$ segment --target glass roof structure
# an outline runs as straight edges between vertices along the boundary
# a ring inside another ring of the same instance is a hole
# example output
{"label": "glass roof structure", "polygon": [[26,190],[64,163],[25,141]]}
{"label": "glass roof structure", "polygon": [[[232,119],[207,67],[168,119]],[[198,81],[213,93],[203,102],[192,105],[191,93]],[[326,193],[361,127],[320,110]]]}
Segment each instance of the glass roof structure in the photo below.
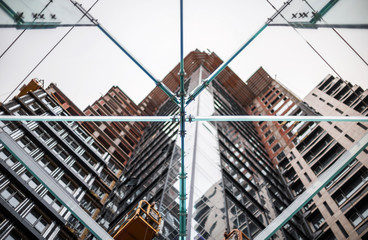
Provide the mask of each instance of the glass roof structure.
{"label": "glass roof structure", "polygon": [[337,0],[331,1],[327,0],[321,1],[308,0],[310,1],[297,0],[291,2],[289,6],[282,12],[282,16],[278,16],[271,25],[290,25],[294,27],[305,28],[333,27],[356,28],[367,28],[368,24],[368,19],[364,9],[368,7],[367,2],[362,0],[352,2],[347,0]]}
{"label": "glass roof structure", "polygon": [[0,3],[0,27],[12,27],[29,29],[27,28],[53,28],[63,26],[95,26],[88,18],[84,18],[84,13],[78,9],[78,3],[71,1],[57,0],[59,1],[39,0],[30,1],[22,0],[13,1],[9,0],[2,0]]}
{"label": "glass roof structure", "polygon": [[[349,1],[305,1],[289,0],[272,16],[228,59],[216,70],[211,75],[201,72],[197,82],[191,82],[190,93],[186,93],[184,87],[184,59],[183,0],[180,1],[180,79],[180,89],[178,93],[173,92],[159,80],[144,66],[97,21],[91,21],[90,17],[82,18],[89,13],[70,1],[35,1],[31,4],[27,1],[11,1],[1,0],[0,4],[1,8],[0,23],[2,27],[33,28],[45,28],[63,26],[96,26],[148,76],[179,108],[178,114],[173,116],[123,117],[71,117],[27,116],[0,116],[0,121],[117,121],[130,122],[134,121],[151,122],[177,122],[181,125],[177,142],[180,147],[181,165],[179,176],[179,192],[180,240],[193,239],[195,223],[186,217],[194,214],[193,204],[200,196],[196,190],[202,193],[207,189],[189,189],[195,185],[205,188],[220,180],[221,176],[217,174],[216,162],[206,163],[205,161],[216,159],[216,156],[201,156],[201,161],[196,162],[196,166],[187,160],[198,156],[204,152],[209,154],[218,152],[218,147],[214,138],[217,134],[209,134],[215,132],[207,122],[242,121],[315,121],[368,122],[368,117],[289,116],[213,116],[214,105],[211,107],[212,97],[207,88],[230,63],[270,25],[275,25],[286,20],[289,24],[295,27],[316,27],[324,25],[343,26],[366,28],[368,23],[367,15],[358,16],[347,23],[336,18],[347,5]],[[347,166],[362,150],[368,146],[368,135],[360,140],[325,172],[315,183],[294,201],[275,221],[270,223],[255,239],[266,239],[270,237],[278,230],[315,195]],[[76,206],[68,206],[69,210],[99,239],[107,239],[108,235],[86,216],[81,209]],[[37,166],[32,166],[28,160],[22,163],[49,189],[58,189],[52,192],[66,207],[71,200],[64,198],[63,191],[53,186],[48,186],[47,178],[37,171]],[[210,176],[199,174],[200,170],[211,165],[215,169],[205,169],[214,173]],[[195,140],[200,148],[194,149],[187,145]],[[7,141],[3,136],[0,140],[5,146]],[[193,169],[190,173],[185,172],[186,169]],[[223,206],[215,206],[219,209]]]}

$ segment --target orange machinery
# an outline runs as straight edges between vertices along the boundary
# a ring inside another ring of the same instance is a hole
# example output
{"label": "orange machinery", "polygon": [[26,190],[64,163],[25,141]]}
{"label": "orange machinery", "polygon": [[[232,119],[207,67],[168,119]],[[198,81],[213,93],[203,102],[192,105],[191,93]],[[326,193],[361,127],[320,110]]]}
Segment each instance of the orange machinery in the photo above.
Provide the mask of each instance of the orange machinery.
{"label": "orange machinery", "polygon": [[123,219],[119,221],[113,229],[108,232],[115,240],[150,240],[157,234],[159,230],[159,226],[161,222],[161,217],[158,211],[154,208],[154,204],[149,204],[146,200],[141,200]]}
{"label": "orange machinery", "polygon": [[233,229],[229,234],[225,233],[225,237],[224,240],[250,240],[246,235],[239,230],[237,229]]}

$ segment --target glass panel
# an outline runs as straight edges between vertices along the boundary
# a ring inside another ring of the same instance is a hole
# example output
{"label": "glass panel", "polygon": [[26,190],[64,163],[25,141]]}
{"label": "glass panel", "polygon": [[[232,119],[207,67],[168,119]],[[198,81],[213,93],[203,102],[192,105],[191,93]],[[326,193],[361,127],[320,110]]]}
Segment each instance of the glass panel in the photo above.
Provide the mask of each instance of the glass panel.
{"label": "glass panel", "polygon": [[[205,122],[197,122],[194,124],[186,124],[188,134],[186,137],[185,155],[186,153],[186,170],[188,174],[187,182],[188,206],[188,239],[217,239],[213,236],[221,236],[225,231],[226,226],[225,217],[225,200],[222,179],[220,159],[219,155],[217,129],[211,123]],[[198,115],[210,116],[215,112],[213,96],[209,90],[205,89],[197,98],[197,100],[188,105],[188,112]],[[207,74],[201,67],[197,72],[199,78],[198,82],[192,77],[189,87],[196,86],[205,76],[200,76]]]}
{"label": "glass panel", "polygon": [[41,233],[44,231],[47,225],[47,223],[44,219],[40,219],[40,221],[36,223],[35,228]]}
{"label": "glass panel", "polygon": [[9,202],[9,203],[12,207],[16,208],[22,200],[20,196],[16,195],[14,195],[14,196],[10,198],[8,202]]}
{"label": "glass panel", "polygon": [[66,0],[51,1],[47,0],[19,0],[15,1],[11,0],[0,1],[0,27],[34,28],[47,28],[68,25],[93,25],[91,21],[86,17],[80,20],[83,15],[82,11],[79,10],[77,6],[70,1]]}
{"label": "glass panel", "polygon": [[[368,9],[368,2],[365,0],[357,0],[353,1],[347,0],[293,0],[288,7],[282,11],[282,14],[290,24],[296,27],[315,27],[331,25],[335,27],[341,26],[342,27],[355,27],[368,28],[368,16],[366,13],[366,9]],[[272,24],[285,24],[285,20],[280,16],[275,18]]]}
{"label": "glass panel", "polygon": [[39,215],[37,216],[36,217],[36,213],[32,211],[33,212],[31,212],[26,215],[26,220],[30,222],[32,225],[36,222],[38,217],[39,217]]}
{"label": "glass panel", "polygon": [[11,196],[14,191],[12,189],[8,188],[4,189],[1,193],[1,195],[5,200],[7,199]]}

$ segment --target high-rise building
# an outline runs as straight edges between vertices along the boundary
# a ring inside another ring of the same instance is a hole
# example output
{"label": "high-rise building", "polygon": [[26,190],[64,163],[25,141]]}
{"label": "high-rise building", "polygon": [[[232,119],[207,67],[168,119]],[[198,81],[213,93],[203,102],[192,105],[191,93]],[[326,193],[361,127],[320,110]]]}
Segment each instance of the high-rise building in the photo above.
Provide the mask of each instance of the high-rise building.
{"label": "high-rise building", "polygon": [[[293,201],[293,197],[289,191],[285,182],[273,164],[257,132],[257,128],[250,122],[193,122],[187,124],[185,164],[187,175],[187,201],[188,205],[187,226],[187,239],[222,239],[224,232],[237,227],[252,238],[262,230],[285,208]],[[179,226],[178,203],[179,188],[178,175],[180,168],[180,148],[177,122],[152,123],[148,126],[127,167],[121,182],[110,196],[100,218],[100,223],[112,228],[142,199],[155,203],[163,218],[163,224],[158,239],[177,239]],[[273,80],[263,69],[258,70],[247,85],[227,67],[209,87],[200,94],[198,98],[187,107],[187,115],[247,115],[247,109],[255,97],[262,94]],[[186,82],[186,91],[190,92],[204,79],[222,63],[214,53],[210,54],[196,51],[191,53],[185,58]],[[306,229],[301,215],[296,215],[284,228],[275,235],[275,239],[310,239],[309,233]],[[178,115],[178,106],[166,97],[158,106],[155,115]],[[149,103],[158,100],[150,95],[143,102]]]}
{"label": "high-rise building", "polygon": [[[123,165],[127,164],[127,162],[143,133],[143,130],[146,125],[145,123],[137,122],[130,123],[120,122],[83,122],[82,124],[93,136],[97,141],[105,147],[109,153],[117,158]],[[47,89],[47,92],[59,102],[63,109],[71,115],[82,116],[132,116],[141,115],[143,114],[139,108],[119,87],[113,86],[106,94],[95,101],[92,105],[87,107],[83,112],[54,84],[50,84]]]}
{"label": "high-rise building", "polygon": [[[87,229],[72,215],[70,210],[59,201],[50,191],[59,191],[59,195],[68,196],[68,204],[74,208],[79,206],[93,219],[97,218],[113,188],[122,173],[123,164],[111,155],[97,142],[91,136],[81,125],[75,122],[44,122],[22,121],[16,122],[0,121],[0,239],[85,239],[88,235]],[[26,87],[27,91],[23,92],[12,100],[0,106],[0,115],[20,115],[67,116],[67,114],[53,98],[33,79],[30,84]],[[52,190],[40,183],[41,177],[34,174],[37,171],[48,177],[48,185],[59,186]]]}
{"label": "high-rise building", "polygon": [[[310,116],[317,115],[317,113],[307,105],[292,92],[280,83],[268,77],[268,81],[263,84],[259,79],[259,74],[261,73],[266,74],[261,67],[247,82],[248,83],[258,87],[263,86],[262,90],[254,98],[251,104],[246,108],[249,115],[264,115],[287,116]],[[312,122],[307,123],[303,122],[288,122],[284,121],[278,122],[258,122],[254,124],[260,136],[268,154],[275,166],[285,157],[285,153],[290,151],[291,148],[299,143],[310,131],[316,124]]]}
{"label": "high-rise building", "polygon": [[[368,239],[368,169],[368,150],[364,149],[355,159],[316,196],[304,208],[304,216],[310,226],[314,237],[318,239]],[[279,165],[288,183],[296,196],[309,187],[312,183],[346,151],[350,149],[358,140],[368,133],[368,123],[358,122],[320,122],[315,125],[291,150]],[[328,75],[324,80],[307,95],[304,100],[316,113],[328,116],[367,116],[368,110],[368,90],[364,91],[361,87]]]}
{"label": "high-rise building", "polygon": [[[33,162],[57,184],[64,188],[64,193],[73,199],[72,204],[79,205],[106,230],[114,229],[117,223],[142,199],[155,204],[163,219],[160,232],[156,239],[179,239],[179,179],[181,146],[178,121],[148,123],[84,122],[0,122],[0,171],[0,239],[38,238],[55,239],[90,238],[90,234],[52,194],[18,160]],[[368,130],[367,123],[299,122],[207,122],[191,121],[186,124],[185,151],[185,170],[187,174],[187,239],[222,239],[225,232],[235,228],[239,229],[252,239],[280,214],[300,194],[345,151],[350,149]],[[228,66],[216,78],[186,109],[188,117],[219,115],[343,115],[355,116],[367,115],[368,91],[328,75],[303,101],[260,68],[245,83]],[[368,150],[364,150],[350,165],[274,235],[272,239],[367,239],[368,211],[367,199]],[[53,83],[45,90],[33,80],[21,92],[19,96],[0,107],[0,115],[43,115],[116,116],[139,115],[175,116],[179,114],[178,106],[157,86],[140,104],[135,104],[120,88],[113,86],[106,94],[82,111]],[[185,77],[185,90],[188,94],[222,64],[222,60],[214,53],[207,53],[196,50],[188,54],[184,59]],[[177,92],[179,87],[179,64],[162,81],[172,92]]]}

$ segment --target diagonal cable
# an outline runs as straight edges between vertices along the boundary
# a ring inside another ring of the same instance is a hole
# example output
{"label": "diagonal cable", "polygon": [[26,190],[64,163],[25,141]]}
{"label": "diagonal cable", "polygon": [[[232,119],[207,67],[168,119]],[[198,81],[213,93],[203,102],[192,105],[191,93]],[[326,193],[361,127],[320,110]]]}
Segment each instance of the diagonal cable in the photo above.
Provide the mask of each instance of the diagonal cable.
{"label": "diagonal cable", "polygon": [[[46,54],[36,65],[27,75],[16,87],[8,96],[3,102],[6,102],[15,91],[23,84],[26,80],[38,67],[52,52],[65,38],[71,31],[75,28],[76,24],[72,26],[62,37]],[[96,0],[92,6],[84,13],[77,23],[82,20],[93,7],[97,4],[99,0]]]}
{"label": "diagonal cable", "polygon": [[[327,61],[311,44],[307,41],[301,33],[297,30],[295,26],[288,21],[287,20],[280,12],[280,16],[286,21],[288,25],[292,27],[295,32],[306,42],[317,55],[321,58],[340,79],[343,79],[338,73]],[[358,98],[365,107],[368,107],[368,104],[363,100],[359,94],[355,92],[349,84],[347,84],[348,87],[352,93],[354,95]],[[345,39],[342,38],[350,48],[360,56],[345,40]],[[312,10],[312,11],[316,12],[315,11],[311,5],[305,0],[304,0]],[[271,6],[273,8],[276,10],[276,9],[272,3],[268,0],[266,0]],[[338,32],[333,28],[332,29],[340,36]],[[365,63],[364,59],[362,59]],[[323,20],[324,22],[326,21],[324,20]]]}
{"label": "diagonal cable", "polygon": [[[334,27],[331,27],[331,28],[345,43],[363,62],[368,66],[368,63],[367,62],[348,42]],[[304,0],[307,5],[309,6],[312,11],[316,13],[315,9],[311,6],[307,0]],[[328,24],[324,19],[323,17],[320,17],[320,21],[321,19],[324,23]]]}
{"label": "diagonal cable", "polygon": [[[24,29],[13,41],[5,50],[0,56],[0,60],[5,54],[15,43],[24,33],[27,29]],[[50,0],[49,1],[46,5],[40,12],[40,14],[44,12],[42,11],[45,11],[48,6],[54,1]],[[34,21],[33,19],[32,23],[36,21],[36,18],[34,18]]]}
{"label": "diagonal cable", "polygon": [[231,62],[255,39],[277,16],[292,2],[292,0],[288,0],[288,1],[284,3],[282,7],[278,10],[276,8],[276,11],[274,15],[269,18],[266,22],[255,34],[251,36],[251,38],[242,45],[230,58],[219,66],[207,79],[203,81],[203,83],[196,88],[190,93],[187,102],[186,100],[186,105],[187,105],[194,100],[197,95],[201,92],[215,79],[217,75],[225,69],[230,63]]}
{"label": "diagonal cable", "polygon": [[85,11],[83,7],[75,2],[76,7],[81,11],[82,11],[87,18],[94,23],[97,28],[101,30],[101,32],[105,34],[114,44],[132,60],[149,78],[154,81],[154,82],[166,95],[178,105],[179,105],[179,101],[173,92],[161,81],[160,81],[155,77],[153,75],[147,68],[134,57],[132,53],[131,53],[114,37],[112,35],[108,30],[104,27],[94,18]]}
{"label": "diagonal cable", "polygon": [[[287,22],[289,26],[291,26],[296,33],[301,37],[314,52],[321,58],[334,73],[341,79],[343,78],[339,75],[339,74],[327,61],[310,43],[304,37],[289,21],[283,16],[281,12],[280,11],[280,16]],[[277,11],[278,11],[272,3],[268,0],[266,0],[270,5],[271,7]]]}

